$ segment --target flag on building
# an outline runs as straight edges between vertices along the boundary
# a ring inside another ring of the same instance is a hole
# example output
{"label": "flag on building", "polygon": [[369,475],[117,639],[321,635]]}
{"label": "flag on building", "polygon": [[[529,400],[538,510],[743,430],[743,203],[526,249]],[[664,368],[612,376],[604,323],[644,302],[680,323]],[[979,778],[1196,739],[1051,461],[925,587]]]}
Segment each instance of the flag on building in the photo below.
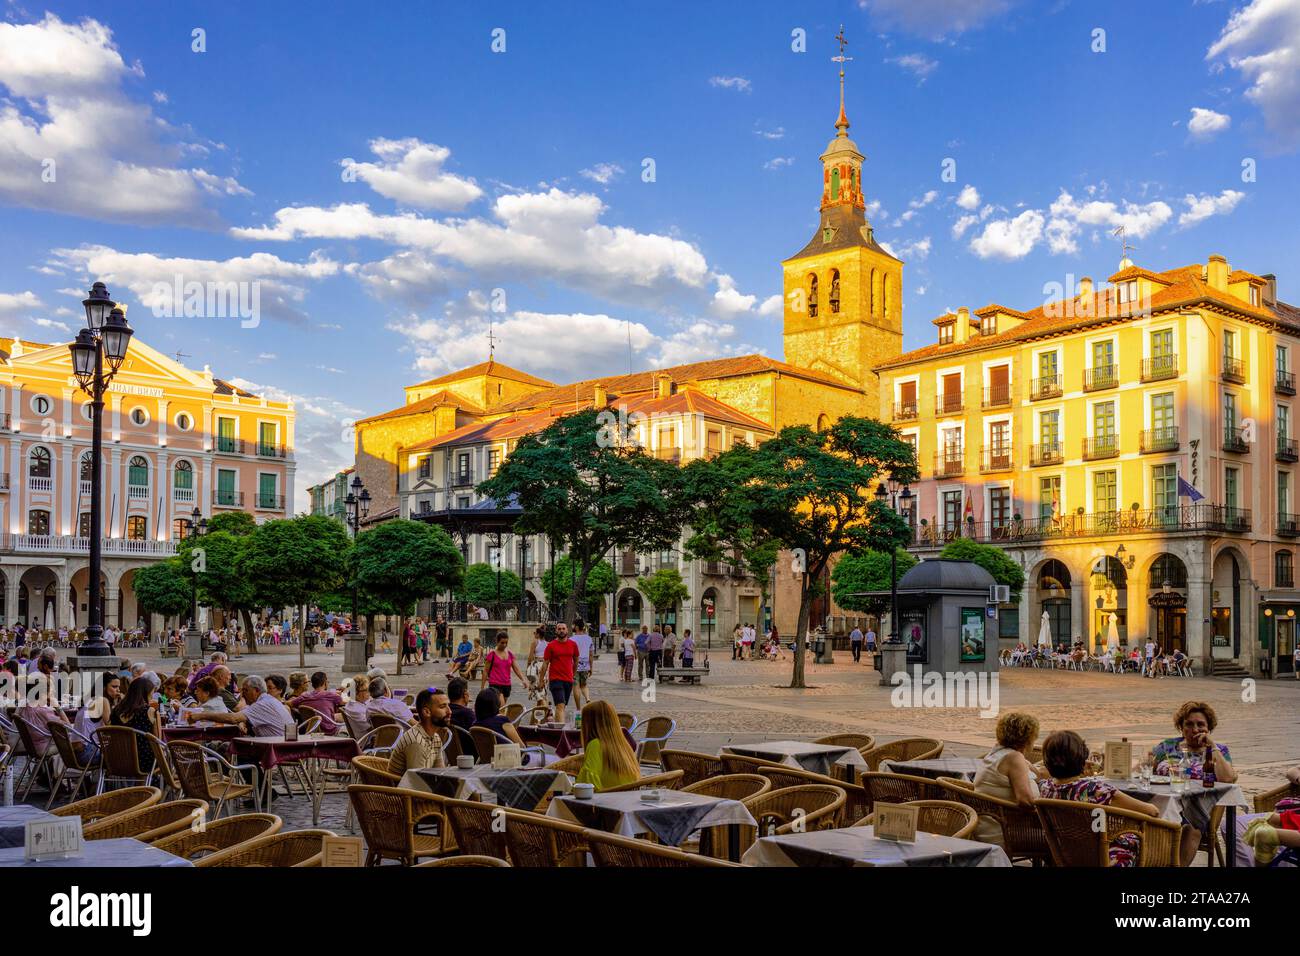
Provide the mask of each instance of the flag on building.
{"label": "flag on building", "polygon": [[1205,497],[1179,474],[1178,481],[1178,497],[1189,497],[1193,503],[1201,500]]}

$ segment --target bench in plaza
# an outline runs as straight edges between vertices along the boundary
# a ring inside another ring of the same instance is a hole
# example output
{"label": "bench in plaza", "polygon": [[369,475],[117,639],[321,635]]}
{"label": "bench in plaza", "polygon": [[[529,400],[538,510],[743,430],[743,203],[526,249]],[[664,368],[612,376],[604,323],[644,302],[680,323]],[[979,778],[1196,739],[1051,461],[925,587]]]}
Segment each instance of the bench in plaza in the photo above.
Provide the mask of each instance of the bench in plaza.
{"label": "bench in plaza", "polygon": [[709,665],[706,661],[702,666],[688,668],[680,667],[657,667],[656,676],[658,681],[669,680],[680,678],[686,683],[699,684],[702,677],[709,675]]}

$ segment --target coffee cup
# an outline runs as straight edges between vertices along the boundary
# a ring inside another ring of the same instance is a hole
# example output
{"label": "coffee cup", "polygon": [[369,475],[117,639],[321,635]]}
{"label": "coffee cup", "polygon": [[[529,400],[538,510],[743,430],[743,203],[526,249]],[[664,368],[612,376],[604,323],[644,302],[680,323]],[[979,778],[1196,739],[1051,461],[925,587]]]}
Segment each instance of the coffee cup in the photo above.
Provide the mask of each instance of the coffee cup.
{"label": "coffee cup", "polygon": [[471,755],[459,755],[456,759],[456,765],[458,769],[471,769],[475,763],[475,758]]}
{"label": "coffee cup", "polygon": [[595,791],[594,785],[589,783],[579,783],[574,786],[573,790],[574,796],[578,799],[587,800],[592,799]]}

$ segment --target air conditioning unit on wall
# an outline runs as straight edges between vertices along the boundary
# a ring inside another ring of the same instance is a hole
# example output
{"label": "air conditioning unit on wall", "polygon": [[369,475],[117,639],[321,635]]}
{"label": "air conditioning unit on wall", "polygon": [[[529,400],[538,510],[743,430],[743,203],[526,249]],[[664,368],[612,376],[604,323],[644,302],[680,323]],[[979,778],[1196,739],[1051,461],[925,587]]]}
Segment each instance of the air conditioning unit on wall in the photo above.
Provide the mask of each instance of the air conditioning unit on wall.
{"label": "air conditioning unit on wall", "polygon": [[989,604],[1004,604],[1010,602],[1010,586],[994,584],[989,586]]}

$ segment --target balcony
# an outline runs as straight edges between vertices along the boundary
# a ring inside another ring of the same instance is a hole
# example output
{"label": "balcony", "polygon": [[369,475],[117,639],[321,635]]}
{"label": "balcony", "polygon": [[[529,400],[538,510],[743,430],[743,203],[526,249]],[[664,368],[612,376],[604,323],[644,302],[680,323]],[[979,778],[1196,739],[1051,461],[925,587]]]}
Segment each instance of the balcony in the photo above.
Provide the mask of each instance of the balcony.
{"label": "balcony", "polygon": [[1030,393],[1031,400],[1038,400],[1059,397],[1063,394],[1063,375],[1058,374],[1032,379]]}
{"label": "balcony", "polygon": [[1280,537],[1291,538],[1300,537],[1300,515],[1290,513],[1280,512],[1277,517],[1277,535]]}
{"label": "balcony", "polygon": [[1224,432],[1223,451],[1237,453],[1245,453],[1249,450],[1244,427],[1230,425],[1225,427]]}
{"label": "balcony", "polygon": [[703,563],[703,574],[713,576],[727,576],[729,568],[724,562],[716,561],[707,561]]}
{"label": "balcony", "polygon": [[1119,455],[1118,440],[1116,434],[1110,434],[1089,438],[1085,438],[1083,444],[1083,460],[1095,460],[1115,457]]}
{"label": "balcony", "polygon": [[982,407],[986,409],[1009,407],[1012,403],[1011,385],[1008,383],[984,389]]}
{"label": "balcony", "polygon": [[79,495],[83,498],[89,498],[92,493],[92,481],[83,479],[79,481]]}
{"label": "balcony", "polygon": [[1143,383],[1176,378],[1179,373],[1177,356],[1172,354],[1147,358],[1142,361],[1141,375]]}
{"label": "balcony", "polygon": [[1245,533],[1251,530],[1252,524],[1250,511],[1231,506],[1223,506],[1222,527],[1214,529],[1235,533]]}
{"label": "balcony", "polygon": [[177,502],[183,502],[190,503],[195,501],[195,490],[191,487],[188,488],[176,487],[173,490],[173,500]]}
{"label": "balcony", "polygon": [[913,400],[912,402],[902,402],[894,403],[893,410],[893,421],[898,422],[913,421],[917,419],[918,415],[918,404]]}
{"label": "balcony", "polygon": [[146,500],[150,497],[149,492],[149,487],[146,485],[128,485],[128,500]]}
{"label": "balcony", "polygon": [[640,574],[640,571],[637,553],[625,551],[620,554],[619,570],[619,574],[623,576],[635,576]]}
{"label": "balcony", "polygon": [[984,473],[1008,471],[1013,470],[1013,460],[1011,443],[1007,443],[985,446],[981,449],[980,472]]}
{"label": "balcony", "polygon": [[260,510],[276,510],[283,511],[285,504],[285,496],[273,494],[266,494],[258,492],[255,497],[255,507]]}
{"label": "balcony", "polygon": [[[923,525],[917,528],[914,546],[921,549],[937,548],[958,536],[992,544],[1032,543],[1046,540],[1079,539],[1094,537],[1131,537],[1144,534],[1195,533],[1243,534],[1251,531],[1251,512],[1244,510],[1201,502],[1153,509],[1097,512],[977,523],[963,522],[959,529]],[[1279,536],[1300,537],[1300,516],[1290,515],[1279,518]]]}
{"label": "balcony", "polygon": [[1030,445],[1030,466],[1036,466],[1058,464],[1063,463],[1063,448],[1060,442],[1054,442]]}
{"label": "balcony", "polygon": [[32,492],[52,492],[53,479],[47,476],[28,476],[28,489]]}
{"label": "balcony", "polygon": [[216,451],[220,453],[240,454],[244,454],[244,440],[228,436],[218,436],[216,440]]}
{"label": "balcony", "polygon": [[934,456],[934,477],[943,478],[961,475],[965,473],[964,449],[960,447],[955,447],[936,452]]}
{"label": "balcony", "polygon": [[946,394],[936,397],[936,414],[950,414],[961,413],[964,409],[964,400],[960,394]]}
{"label": "balcony", "polygon": [[1297,394],[1296,383],[1296,377],[1294,373],[1281,369],[1277,369],[1275,376],[1275,389],[1278,394],[1293,396]]}
{"label": "balcony", "polygon": [[265,444],[259,441],[257,445],[257,456],[267,458],[278,458],[283,459],[287,457],[286,447],[281,444]]}
{"label": "balcony", "polygon": [[1279,436],[1277,440],[1276,461],[1284,463],[1294,463],[1300,460],[1300,442],[1294,439],[1290,439],[1284,436]]}
{"label": "balcony", "polygon": [[459,472],[451,476],[449,484],[451,488],[460,488],[471,487],[475,484],[472,472]]}
{"label": "balcony", "polygon": [[1140,435],[1140,453],[1166,452],[1177,451],[1180,445],[1178,427],[1166,427],[1142,431]]}
{"label": "balcony", "polygon": [[[90,554],[90,538],[83,536],[64,536],[13,534],[0,536],[0,549],[14,552]],[[169,557],[176,553],[175,542],[170,540],[111,538],[101,538],[101,552],[105,555],[131,555],[153,557]]]}
{"label": "balcony", "polygon": [[244,505],[244,493],[240,491],[217,489],[213,494],[213,506],[242,508]]}
{"label": "balcony", "polygon": [[1083,385],[1084,391],[1095,391],[1117,387],[1119,383],[1118,378],[1118,365],[1110,364],[1111,365],[1097,366],[1089,369],[1085,369]]}
{"label": "balcony", "polygon": [[1244,360],[1230,355],[1224,355],[1222,363],[1222,380],[1243,385],[1246,381],[1246,372]]}

